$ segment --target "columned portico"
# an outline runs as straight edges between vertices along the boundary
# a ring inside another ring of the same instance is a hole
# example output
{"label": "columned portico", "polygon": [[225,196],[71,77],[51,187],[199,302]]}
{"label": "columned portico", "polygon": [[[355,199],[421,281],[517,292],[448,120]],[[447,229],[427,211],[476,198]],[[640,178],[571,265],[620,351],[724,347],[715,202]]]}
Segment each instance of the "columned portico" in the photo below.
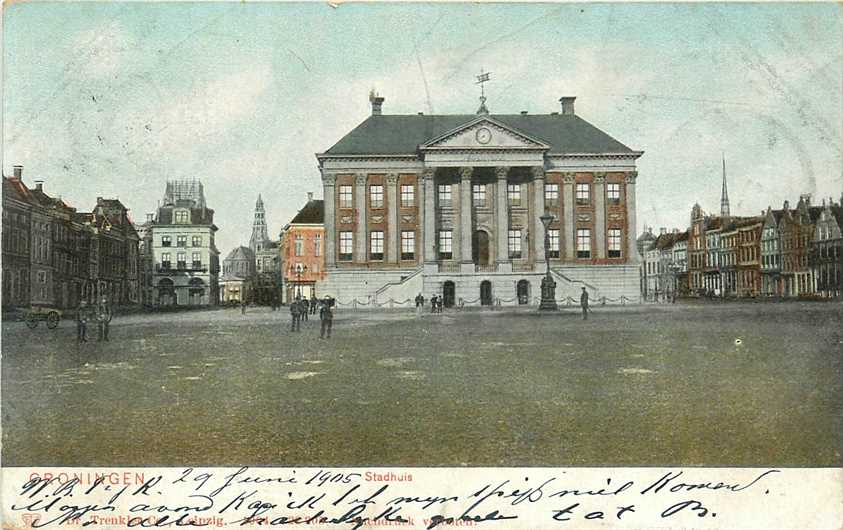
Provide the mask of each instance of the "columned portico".
{"label": "columned portico", "polygon": [[459,171],[460,179],[460,189],[459,193],[460,201],[460,220],[459,224],[460,244],[460,255],[461,271],[466,272],[474,272],[474,267],[472,256],[472,183],[471,181],[474,170],[472,167],[461,167]]}
{"label": "columned portico", "polygon": [[545,253],[544,242],[545,234],[544,225],[539,218],[545,213],[544,202],[544,191],[545,173],[543,167],[533,167],[531,170],[533,178],[533,198],[534,202],[533,206],[531,248],[534,254],[534,261],[537,265],[541,265],[545,259]]}
{"label": "columned portico", "polygon": [[398,220],[400,200],[397,191],[397,184],[398,176],[394,173],[390,173],[386,175],[387,189],[387,203],[388,207],[387,230],[388,245],[387,246],[387,259],[389,263],[398,264],[400,255],[398,232]]}
{"label": "columned portico", "polygon": [[575,256],[576,218],[574,207],[574,189],[575,177],[573,173],[567,173],[563,175],[563,214],[564,218],[562,225],[565,229],[564,239],[565,241],[565,253],[564,258],[568,260],[573,260]]}
{"label": "columned portico", "polygon": [[436,244],[436,221],[435,206],[436,202],[435,187],[435,168],[424,168],[422,175],[422,182],[423,196],[422,200],[423,208],[423,260],[427,267],[429,265],[435,266],[437,259]]}
{"label": "columned portico", "polygon": [[367,251],[367,206],[366,189],[367,175],[364,173],[358,173],[355,177],[355,191],[356,205],[357,221],[355,237],[356,244],[355,255],[357,262],[366,262],[368,254]]}
{"label": "columned portico", "polygon": [[637,250],[637,246],[636,235],[637,231],[636,222],[636,202],[635,187],[637,175],[637,171],[632,171],[627,174],[625,181],[626,188],[627,216],[627,236],[628,240],[627,249],[627,262],[635,262],[639,261],[639,256]]}
{"label": "columned portico", "polygon": [[596,255],[598,259],[604,259],[606,256],[606,246],[605,242],[606,230],[605,191],[605,173],[596,173],[593,181],[594,187],[595,221],[595,237]]}
{"label": "columned portico", "polygon": [[507,180],[510,168],[506,166],[500,166],[495,168],[496,183],[495,196],[495,231],[496,229],[497,268],[499,272],[511,272],[512,267],[508,252],[507,239],[509,224],[509,217],[507,197]]}
{"label": "columned portico", "polygon": [[324,209],[325,247],[326,268],[334,268],[336,265],[336,247],[335,212],[335,198],[336,194],[335,189],[336,175],[328,173],[323,173],[322,177],[324,189]]}

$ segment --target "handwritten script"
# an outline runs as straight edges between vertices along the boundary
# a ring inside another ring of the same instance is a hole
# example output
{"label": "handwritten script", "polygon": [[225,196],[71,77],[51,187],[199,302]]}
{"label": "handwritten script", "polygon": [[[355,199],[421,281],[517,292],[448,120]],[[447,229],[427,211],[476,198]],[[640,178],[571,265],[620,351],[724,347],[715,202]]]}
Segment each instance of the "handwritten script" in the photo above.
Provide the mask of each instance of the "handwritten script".
{"label": "handwritten script", "polygon": [[[462,526],[497,528],[584,528],[594,521],[594,527],[613,527],[607,521],[627,521],[630,527],[717,526],[715,519],[746,518],[745,510],[770,504],[764,496],[775,495],[787,470],[767,469],[605,469],[466,469],[380,468],[376,469],[260,468],[243,467],[238,469],[135,469],[119,472],[104,470],[4,470],[3,505],[4,519],[32,528],[63,526],[141,528],[228,526],[284,527],[291,525],[352,529],[379,526],[429,529]],[[707,519],[712,525],[698,524]]]}

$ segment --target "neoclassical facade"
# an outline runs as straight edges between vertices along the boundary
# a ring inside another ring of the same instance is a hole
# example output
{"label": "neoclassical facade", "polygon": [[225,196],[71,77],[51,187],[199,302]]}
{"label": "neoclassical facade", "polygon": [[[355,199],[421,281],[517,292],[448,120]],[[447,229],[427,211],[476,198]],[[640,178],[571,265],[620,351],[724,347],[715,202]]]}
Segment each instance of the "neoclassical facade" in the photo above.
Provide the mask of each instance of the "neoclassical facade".
{"label": "neoclassical facade", "polygon": [[596,297],[637,297],[639,286],[635,212],[636,160],[643,152],[630,149],[574,114],[574,98],[562,98],[562,111],[543,115],[516,114],[512,115],[383,115],[381,97],[372,98],[372,115],[324,153],[317,154],[324,188],[326,280],[319,291],[343,301],[354,298],[369,301],[403,300],[418,293],[444,295],[446,304],[538,303],[540,279],[545,273],[545,229],[539,218],[547,212],[553,216],[547,235],[549,265],[557,283],[557,297],[578,296],[584,286]]}

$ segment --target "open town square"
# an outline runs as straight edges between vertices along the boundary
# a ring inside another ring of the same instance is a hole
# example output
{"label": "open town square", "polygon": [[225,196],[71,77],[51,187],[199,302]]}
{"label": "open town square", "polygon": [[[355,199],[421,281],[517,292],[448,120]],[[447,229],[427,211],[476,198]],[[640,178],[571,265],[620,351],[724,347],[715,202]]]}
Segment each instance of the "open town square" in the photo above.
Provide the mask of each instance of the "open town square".
{"label": "open town square", "polygon": [[348,465],[566,465],[840,466],[843,434],[843,305],[833,302],[728,302],[696,300],[667,304],[594,306],[585,321],[577,304],[549,314],[526,309],[447,309],[443,311],[337,309],[332,339],[319,340],[319,319],[303,320],[300,333],[290,331],[289,311],[252,306],[243,314],[239,308],[115,316],[109,341],[78,343],[73,321],[62,321],[56,329],[28,329],[23,322],[3,322],[3,459],[6,465]]}

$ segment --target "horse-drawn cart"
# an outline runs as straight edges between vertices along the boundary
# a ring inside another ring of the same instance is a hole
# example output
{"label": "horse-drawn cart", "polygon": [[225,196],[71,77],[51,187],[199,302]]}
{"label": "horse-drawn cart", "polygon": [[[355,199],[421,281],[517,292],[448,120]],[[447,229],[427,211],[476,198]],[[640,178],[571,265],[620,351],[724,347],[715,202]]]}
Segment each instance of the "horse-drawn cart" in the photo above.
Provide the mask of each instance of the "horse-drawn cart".
{"label": "horse-drawn cart", "polygon": [[54,308],[42,306],[34,306],[24,312],[22,318],[30,329],[34,329],[38,326],[39,322],[44,321],[48,329],[55,329],[58,325],[61,319],[62,315],[60,310]]}

